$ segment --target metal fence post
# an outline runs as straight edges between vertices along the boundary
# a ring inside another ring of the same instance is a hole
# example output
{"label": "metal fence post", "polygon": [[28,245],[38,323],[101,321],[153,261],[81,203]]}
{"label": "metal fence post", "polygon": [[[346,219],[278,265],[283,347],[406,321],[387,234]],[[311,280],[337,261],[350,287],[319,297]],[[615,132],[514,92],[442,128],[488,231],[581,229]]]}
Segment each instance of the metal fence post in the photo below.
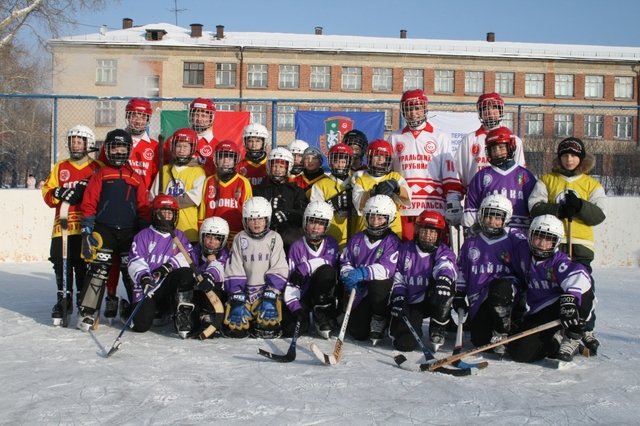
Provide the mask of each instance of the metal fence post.
{"label": "metal fence post", "polygon": [[277,142],[277,101],[273,99],[272,104],[272,149],[276,148]]}

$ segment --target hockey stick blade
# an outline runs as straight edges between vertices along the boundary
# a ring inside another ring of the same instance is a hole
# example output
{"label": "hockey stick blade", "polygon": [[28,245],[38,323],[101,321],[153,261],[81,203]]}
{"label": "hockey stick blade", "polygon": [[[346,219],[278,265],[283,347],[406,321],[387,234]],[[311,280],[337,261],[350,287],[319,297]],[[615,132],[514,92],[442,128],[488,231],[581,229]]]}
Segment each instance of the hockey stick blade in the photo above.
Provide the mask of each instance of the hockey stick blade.
{"label": "hockey stick blade", "polygon": [[[404,370],[408,371],[417,372],[431,371],[428,367],[429,364],[410,365],[406,364],[407,359],[404,355],[400,354],[393,357],[397,365]],[[440,367],[432,371],[444,374],[455,376],[466,376],[474,374],[478,371],[476,368],[462,368],[456,369]]]}
{"label": "hockey stick blade", "polygon": [[121,342],[119,337],[114,343],[112,347],[107,354],[107,358],[112,356],[114,353],[118,351],[121,345]]}
{"label": "hockey stick blade", "polygon": [[327,365],[336,365],[341,359],[343,343],[345,336],[351,310],[356,294],[356,289],[351,290],[349,299],[344,316],[344,317],[340,332],[332,355],[327,355],[320,350],[313,342],[310,348],[316,357],[322,362]]}
{"label": "hockey stick blade", "polygon": [[300,321],[297,321],[295,327],[294,332],[290,346],[286,354],[282,355],[273,353],[262,349],[258,349],[258,354],[274,360],[278,362],[293,362],[296,358],[296,344],[300,329]]}

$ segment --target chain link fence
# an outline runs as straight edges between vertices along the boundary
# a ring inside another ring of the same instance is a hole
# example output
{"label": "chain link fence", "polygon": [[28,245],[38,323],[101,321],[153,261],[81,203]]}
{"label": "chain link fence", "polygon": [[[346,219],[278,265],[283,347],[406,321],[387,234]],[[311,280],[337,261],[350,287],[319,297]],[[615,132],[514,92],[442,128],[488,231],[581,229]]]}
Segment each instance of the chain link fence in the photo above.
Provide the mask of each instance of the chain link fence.
{"label": "chain link fence", "polygon": [[[527,166],[538,177],[550,171],[558,142],[568,136],[580,137],[584,142],[588,151],[596,156],[596,168],[591,174],[600,181],[609,195],[640,195],[640,156],[638,124],[639,107],[563,105],[506,104],[503,124],[523,139]],[[67,156],[66,131],[79,123],[93,128],[99,145],[109,130],[126,127],[125,110],[129,97],[112,97],[0,94],[0,183],[3,188],[24,187],[28,176],[33,173],[37,181],[45,179],[54,163]],[[272,146],[285,145],[295,139],[295,112],[299,110],[342,112],[385,112],[385,136],[404,125],[399,108],[399,101],[278,99],[216,99],[217,111],[248,111],[251,115],[251,122],[264,124],[272,134]],[[150,98],[154,111],[148,132],[155,139],[162,130],[161,111],[185,111],[193,98]],[[429,115],[439,112],[459,112],[476,113],[475,103],[429,102]]]}

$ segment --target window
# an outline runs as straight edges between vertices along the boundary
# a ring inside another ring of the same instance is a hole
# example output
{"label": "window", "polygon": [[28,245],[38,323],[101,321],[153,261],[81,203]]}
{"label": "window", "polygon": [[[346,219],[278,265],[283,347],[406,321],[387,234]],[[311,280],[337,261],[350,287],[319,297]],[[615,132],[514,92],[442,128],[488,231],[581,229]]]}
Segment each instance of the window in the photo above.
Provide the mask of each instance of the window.
{"label": "window", "polygon": [[526,168],[535,176],[539,178],[543,175],[544,167],[544,152],[534,152],[528,151],[523,153],[526,159]]}
{"label": "window", "polygon": [[96,102],[95,117],[95,122],[96,126],[114,126],[116,123],[116,102],[107,100],[100,100]]}
{"label": "window", "polygon": [[360,112],[361,110],[361,108],[355,107],[344,107],[343,106],[342,111],[347,112]]}
{"label": "window", "polygon": [[362,69],[359,67],[343,67],[342,72],[342,90],[347,91],[362,91],[362,75],[361,77]]}
{"label": "window", "polygon": [[216,102],[215,106],[217,111],[235,111],[236,109],[236,105],[231,103],[220,103]]}
{"label": "window", "polygon": [[159,80],[159,76],[140,76],[140,95],[147,98],[154,97],[160,97]]}
{"label": "window", "polygon": [[604,96],[604,88],[603,90],[604,82],[604,76],[585,76],[585,98],[593,98],[602,99]]}
{"label": "window", "polygon": [[615,99],[633,99],[633,77],[615,77],[614,94]]}
{"label": "window", "polygon": [[419,89],[422,90],[424,86],[424,71],[417,69],[404,69],[404,84],[403,91]]}
{"label": "window", "polygon": [[603,154],[593,154],[596,160],[596,162],[595,166],[588,174],[592,176],[602,176],[603,174],[603,164],[604,158]]}
{"label": "window", "polygon": [[392,91],[393,71],[391,68],[373,68],[373,83],[372,90],[376,92],[388,92]]}
{"label": "window", "polygon": [[392,110],[390,109],[372,109],[373,112],[384,112],[384,130],[389,132],[392,128]]}
{"label": "window", "polygon": [[117,82],[117,60],[97,60],[96,73],[96,84],[106,84],[115,85]]}
{"label": "window", "polygon": [[554,114],[554,133],[555,137],[560,137],[564,138],[573,136],[573,114]]}
{"label": "window", "polygon": [[513,132],[514,132],[514,113],[512,112],[504,112],[502,122],[501,120],[501,125],[508,128],[509,129]]}
{"label": "window", "polygon": [[299,66],[289,65],[280,65],[279,70],[279,89],[299,89]]}
{"label": "window", "polygon": [[525,123],[524,124],[524,132],[525,136],[534,137],[542,137],[544,133],[544,114],[540,113],[525,113],[524,116]]}
{"label": "window", "polygon": [[311,66],[310,87],[311,90],[330,90],[331,76],[331,67],[327,66]]}
{"label": "window", "polygon": [[261,65],[249,64],[248,67],[248,76],[247,87],[252,88],[267,88],[267,65]]}
{"label": "window", "polygon": [[204,86],[204,63],[186,62],[185,61],[183,69],[183,86]]}
{"label": "window", "polygon": [[544,96],[544,74],[525,74],[525,96],[540,97]]}
{"label": "window", "polygon": [[574,97],[574,75],[555,75],[555,97]]}
{"label": "window", "polygon": [[308,109],[311,111],[322,112],[326,112],[330,111],[330,107],[328,106],[313,106]]}
{"label": "window", "polygon": [[434,89],[435,93],[452,94],[454,93],[454,71],[450,70],[435,70]]}
{"label": "window", "polygon": [[267,106],[263,104],[247,104],[246,109],[250,114],[250,119],[251,123],[260,124],[266,126],[267,124]]}
{"label": "window", "polygon": [[484,73],[476,71],[466,71],[465,74],[465,94],[482,94],[484,91]]}
{"label": "window", "polygon": [[601,115],[584,115],[584,134],[586,138],[603,138],[603,127],[604,117]]}
{"label": "window", "polygon": [[236,64],[232,63],[216,63],[216,87],[228,87],[232,88],[236,86]]}
{"label": "window", "polygon": [[298,107],[294,106],[284,105],[286,106],[277,106],[277,126],[278,130],[295,130],[295,113]]}
{"label": "window", "polygon": [[495,76],[495,91],[501,95],[507,95],[514,96],[514,73],[504,72],[496,72]]}
{"label": "window", "polygon": [[614,139],[625,140],[632,140],[632,134],[633,116],[614,116]]}

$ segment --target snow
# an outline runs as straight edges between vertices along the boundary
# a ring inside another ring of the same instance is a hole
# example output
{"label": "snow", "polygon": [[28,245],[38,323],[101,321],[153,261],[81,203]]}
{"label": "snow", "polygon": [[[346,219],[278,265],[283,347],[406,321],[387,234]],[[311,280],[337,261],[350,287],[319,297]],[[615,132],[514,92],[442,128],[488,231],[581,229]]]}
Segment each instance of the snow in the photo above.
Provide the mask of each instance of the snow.
{"label": "snow", "polygon": [[[221,424],[281,425],[392,424],[487,424],[502,425],[637,424],[636,415],[640,398],[640,382],[638,373],[640,318],[635,310],[640,291],[637,282],[638,268],[599,268],[593,271],[599,300],[597,334],[603,345],[599,356],[588,358],[579,356],[564,369],[552,369],[548,363],[521,364],[508,360],[496,361],[490,353],[465,360],[488,359],[489,367],[470,377],[455,377],[434,373],[414,373],[397,368],[392,358],[395,353],[387,338],[376,347],[347,338],[339,365],[323,366],[308,349],[312,341],[329,354],[336,343],[307,334],[299,338],[296,361],[282,364],[257,355],[258,348],[280,353],[286,352],[291,339],[263,340],[247,339],[181,340],[170,324],[142,334],[126,331],[120,350],[108,359],[106,355],[122,327],[119,321],[85,334],[75,329],[75,312],[68,329],[51,327],[50,311],[55,301],[55,282],[50,263],[0,263],[0,366],[2,385],[0,392],[0,410],[3,414],[2,424],[164,425]],[[406,354],[411,363],[425,361],[420,352]],[[437,356],[451,353],[453,342],[448,340]]]}

